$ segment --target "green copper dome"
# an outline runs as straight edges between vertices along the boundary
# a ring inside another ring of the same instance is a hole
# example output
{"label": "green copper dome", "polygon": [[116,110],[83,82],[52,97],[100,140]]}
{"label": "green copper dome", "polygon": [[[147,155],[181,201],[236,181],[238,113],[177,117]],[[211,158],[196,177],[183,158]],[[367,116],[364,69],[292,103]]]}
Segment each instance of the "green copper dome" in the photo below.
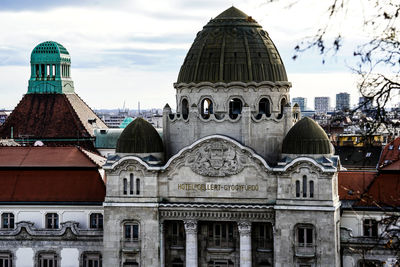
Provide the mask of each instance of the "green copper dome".
{"label": "green copper dome", "polygon": [[177,83],[222,82],[227,82],[239,81],[243,82],[282,81],[287,81],[287,75],[281,58],[274,44],[265,30],[251,17],[234,7],[231,7],[210,21],[198,34],[185,58],[178,77]]}
{"label": "green copper dome", "polygon": [[124,129],[119,138],[117,142],[116,153],[144,153],[163,152],[163,144],[161,138],[156,130],[150,123],[145,120],[141,118],[136,118]]}
{"label": "green copper dome", "polygon": [[291,128],[285,137],[283,141],[282,148],[282,153],[287,154],[331,154],[332,152],[331,145],[328,137],[324,130],[313,120],[307,117],[304,117]]}
{"label": "green copper dome", "polygon": [[31,63],[57,63],[61,61],[66,62],[70,62],[70,58],[69,53],[66,48],[62,45],[56,42],[52,41],[46,41],[37,45],[33,50],[31,54]]}

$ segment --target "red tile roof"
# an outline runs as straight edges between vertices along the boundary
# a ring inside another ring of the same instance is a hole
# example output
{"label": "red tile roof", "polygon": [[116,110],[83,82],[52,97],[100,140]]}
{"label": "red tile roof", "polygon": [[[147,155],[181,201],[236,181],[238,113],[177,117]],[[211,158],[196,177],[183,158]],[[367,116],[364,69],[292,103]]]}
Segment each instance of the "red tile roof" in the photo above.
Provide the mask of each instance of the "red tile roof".
{"label": "red tile roof", "polygon": [[66,169],[54,170],[2,170],[0,168],[0,202],[103,202],[105,195],[105,186],[97,170],[70,170]]}
{"label": "red tile roof", "polygon": [[79,145],[90,150],[94,150],[93,140],[94,136],[94,126],[87,122],[95,119],[96,127],[108,128],[95,113],[75,94],[65,95],[67,94],[26,94],[13,111],[2,126],[0,126],[0,138],[10,138],[13,131],[13,138],[20,142],[23,139],[28,140],[32,143],[36,140],[42,140],[45,145]]}
{"label": "red tile roof", "polygon": [[340,200],[356,200],[360,198],[360,197],[366,190],[378,173],[375,171],[340,171],[338,174],[338,181],[339,185],[338,191]]}
{"label": "red tile roof", "polygon": [[0,147],[0,169],[3,167],[74,167],[97,168],[98,166],[95,162],[91,160],[89,156],[76,147]]}
{"label": "red tile roof", "polygon": [[[400,137],[398,137],[386,145],[381,154],[381,156],[379,162],[379,167],[380,169],[391,170],[400,170],[399,165],[400,167]],[[395,163],[396,163],[396,162],[398,163],[394,166],[389,166]]]}
{"label": "red tile roof", "polygon": [[400,206],[400,173],[382,173],[372,182],[367,191],[357,205],[358,206],[370,206],[379,208],[382,207],[396,207]]}

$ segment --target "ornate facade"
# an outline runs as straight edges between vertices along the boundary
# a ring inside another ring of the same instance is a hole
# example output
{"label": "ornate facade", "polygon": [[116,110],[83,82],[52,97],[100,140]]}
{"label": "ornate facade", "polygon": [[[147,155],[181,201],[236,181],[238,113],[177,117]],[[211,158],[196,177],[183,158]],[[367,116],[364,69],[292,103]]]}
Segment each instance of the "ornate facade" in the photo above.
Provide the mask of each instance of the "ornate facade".
{"label": "ornate facade", "polygon": [[162,146],[155,130],[145,130],[142,120],[133,121],[121,135],[115,155],[111,155],[104,166],[107,176],[107,191],[104,206],[104,265],[109,266],[340,266],[338,172],[339,163],[323,130],[313,120],[292,115],[289,92],[290,87],[282,61],[277,50],[268,35],[256,21],[233,6],[210,21],[197,36],[184,61],[176,84],[177,112],[173,113],[167,104],[164,109]]}

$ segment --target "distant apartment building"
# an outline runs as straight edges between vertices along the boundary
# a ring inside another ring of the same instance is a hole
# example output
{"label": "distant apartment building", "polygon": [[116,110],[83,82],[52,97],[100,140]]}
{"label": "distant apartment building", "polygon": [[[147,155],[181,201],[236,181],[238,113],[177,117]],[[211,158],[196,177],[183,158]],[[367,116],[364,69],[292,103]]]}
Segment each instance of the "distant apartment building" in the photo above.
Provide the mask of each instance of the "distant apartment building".
{"label": "distant apartment building", "polygon": [[296,103],[299,105],[300,109],[302,112],[306,110],[307,104],[307,99],[303,97],[296,97],[292,99],[292,104],[294,105]]}
{"label": "distant apartment building", "polygon": [[359,97],[359,99],[358,106],[361,107],[362,112],[363,111],[371,110],[373,108],[373,104],[371,100],[369,98],[365,97]]}
{"label": "distant apartment building", "polygon": [[345,110],[350,108],[350,94],[346,93],[343,92],[343,93],[336,94],[336,110]]}
{"label": "distant apartment building", "polygon": [[328,97],[315,97],[314,102],[315,113],[326,113],[329,111],[330,107],[330,98]]}

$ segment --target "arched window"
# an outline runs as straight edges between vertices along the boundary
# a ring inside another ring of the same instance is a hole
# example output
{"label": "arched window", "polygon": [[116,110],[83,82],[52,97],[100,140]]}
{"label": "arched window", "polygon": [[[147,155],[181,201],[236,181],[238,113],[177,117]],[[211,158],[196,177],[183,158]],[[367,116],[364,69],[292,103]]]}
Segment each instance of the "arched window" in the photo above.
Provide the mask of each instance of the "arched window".
{"label": "arched window", "polygon": [[140,193],[140,180],[138,177],[136,180],[136,195],[139,195]]}
{"label": "arched window", "polygon": [[278,115],[278,119],[281,119],[283,117],[284,109],[284,108],[286,104],[286,100],[284,97],[281,101],[280,106],[280,113]]}
{"label": "arched window", "polygon": [[59,218],[57,213],[47,213],[46,216],[46,228],[49,229],[58,229],[59,227]]}
{"label": "arched window", "polygon": [[183,119],[185,119],[185,121],[188,117],[189,111],[189,106],[188,101],[186,98],[182,100],[181,107],[181,111]]}
{"label": "arched window", "polygon": [[269,99],[265,98],[262,98],[259,103],[259,114],[265,114],[268,118],[271,114],[270,109],[270,104]]}
{"label": "arched window", "polygon": [[204,119],[208,119],[210,116],[210,114],[213,114],[213,102],[208,98],[204,98],[201,102],[201,115]]}
{"label": "arched window", "polygon": [[300,181],[297,180],[296,183],[296,197],[300,197]]}
{"label": "arched window", "polygon": [[240,113],[241,115],[242,107],[242,101],[238,98],[234,98],[229,101],[229,114],[230,118],[235,119],[237,118]]}
{"label": "arched window", "polygon": [[307,176],[304,175],[303,178],[303,197],[307,197]]}
{"label": "arched window", "polygon": [[310,198],[313,198],[314,196],[314,181],[310,181],[309,184],[309,190]]}
{"label": "arched window", "polygon": [[1,227],[4,229],[13,229],[14,227],[14,223],[15,219],[14,218],[14,214],[12,213],[3,213],[1,216]]}
{"label": "arched window", "polygon": [[103,229],[103,215],[100,213],[92,213],[90,216],[90,228],[93,229]]}
{"label": "arched window", "polygon": [[132,172],[130,175],[130,179],[129,184],[130,182],[129,186],[130,190],[130,194],[133,195],[134,191],[134,178]]}
{"label": "arched window", "polygon": [[125,177],[123,180],[123,194],[126,195],[127,195],[127,180]]}

